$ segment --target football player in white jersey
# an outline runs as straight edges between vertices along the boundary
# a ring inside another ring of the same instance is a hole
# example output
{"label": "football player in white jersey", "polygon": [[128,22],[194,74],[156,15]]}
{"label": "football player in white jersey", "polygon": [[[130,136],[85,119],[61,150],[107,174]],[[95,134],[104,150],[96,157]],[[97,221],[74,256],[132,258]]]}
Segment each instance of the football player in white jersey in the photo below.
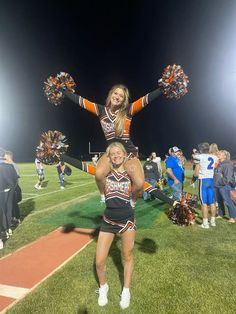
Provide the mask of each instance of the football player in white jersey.
{"label": "football player in white jersey", "polygon": [[199,178],[199,198],[200,198],[203,221],[201,227],[207,229],[209,228],[208,215],[208,206],[210,206],[211,215],[210,224],[214,228],[216,225],[215,220],[216,212],[215,199],[214,178],[213,180],[214,174],[214,170],[217,164],[219,158],[214,155],[210,154],[209,155],[209,151],[210,145],[206,142],[198,145],[200,153],[193,156],[196,163],[196,166],[193,177],[193,181]]}

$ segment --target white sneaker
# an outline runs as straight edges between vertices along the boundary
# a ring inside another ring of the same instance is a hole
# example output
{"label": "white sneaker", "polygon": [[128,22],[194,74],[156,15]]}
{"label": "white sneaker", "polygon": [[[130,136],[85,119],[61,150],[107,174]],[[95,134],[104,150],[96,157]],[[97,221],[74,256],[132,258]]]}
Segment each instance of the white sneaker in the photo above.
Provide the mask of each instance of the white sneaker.
{"label": "white sneaker", "polygon": [[107,294],[109,289],[109,288],[108,284],[103,285],[105,286],[99,288],[98,291],[99,295],[98,300],[98,305],[101,306],[105,306],[108,302]]}
{"label": "white sneaker", "polygon": [[9,236],[12,236],[13,232],[12,233],[12,229],[8,229],[7,232]]}
{"label": "white sneaker", "polygon": [[210,221],[210,225],[213,227],[216,227],[216,222],[214,221]]}
{"label": "white sneaker", "polygon": [[201,227],[205,229],[209,229],[209,224],[201,224]]}
{"label": "white sneaker", "polygon": [[101,204],[105,203],[105,195],[103,194],[100,195],[101,199],[100,197],[100,202]]}
{"label": "white sneaker", "polygon": [[39,185],[37,183],[34,187],[37,189],[39,189]]}
{"label": "white sneaker", "polygon": [[65,189],[65,187],[63,186],[61,186],[60,189]]}
{"label": "white sneaker", "polygon": [[3,249],[4,245],[3,246],[3,242],[0,238],[0,250]]}
{"label": "white sneaker", "polygon": [[131,299],[130,291],[128,289],[125,291],[123,290],[121,295],[120,306],[123,309],[125,309],[129,307],[130,303],[130,297]]}

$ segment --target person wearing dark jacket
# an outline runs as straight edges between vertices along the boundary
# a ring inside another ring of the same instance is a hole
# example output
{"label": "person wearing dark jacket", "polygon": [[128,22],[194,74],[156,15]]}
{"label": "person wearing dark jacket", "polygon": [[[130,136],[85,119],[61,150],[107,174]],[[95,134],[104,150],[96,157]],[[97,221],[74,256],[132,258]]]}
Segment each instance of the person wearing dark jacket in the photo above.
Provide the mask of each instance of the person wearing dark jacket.
{"label": "person wearing dark jacket", "polygon": [[12,230],[10,229],[11,223],[12,213],[13,201],[14,193],[17,182],[18,177],[14,167],[10,164],[5,163],[5,157],[4,159],[5,150],[0,148],[0,243],[0,248],[4,247],[2,246],[2,240],[6,239],[12,234]]}
{"label": "person wearing dark jacket", "polygon": [[230,195],[230,191],[232,190],[233,186],[235,183],[234,173],[234,169],[233,164],[230,159],[230,153],[222,149],[219,153],[220,163],[216,169],[215,168],[214,180],[214,184],[216,189],[216,193],[218,205],[218,213],[219,217],[223,217],[225,214],[225,209],[224,205],[225,203],[228,209],[229,214],[229,218],[230,217],[228,221],[230,223],[235,223],[236,219],[236,210],[233,202]]}
{"label": "person wearing dark jacket", "polygon": [[[149,183],[153,186],[155,186],[156,181],[159,180],[160,176],[160,173],[158,169],[157,163],[153,161],[149,158],[147,158],[147,159],[143,166],[145,181]],[[144,191],[143,194],[143,199],[146,200],[148,199],[148,192]]]}

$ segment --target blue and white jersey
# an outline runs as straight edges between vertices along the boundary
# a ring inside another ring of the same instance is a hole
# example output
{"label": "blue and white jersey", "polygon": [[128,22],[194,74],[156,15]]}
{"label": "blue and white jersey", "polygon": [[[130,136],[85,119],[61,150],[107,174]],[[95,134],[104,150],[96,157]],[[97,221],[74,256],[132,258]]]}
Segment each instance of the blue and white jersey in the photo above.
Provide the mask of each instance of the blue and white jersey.
{"label": "blue and white jersey", "polygon": [[200,165],[199,175],[199,179],[203,179],[212,178],[214,177],[214,170],[216,166],[219,158],[214,155],[210,154],[196,154],[195,156],[194,154],[194,159],[196,162],[196,163]]}

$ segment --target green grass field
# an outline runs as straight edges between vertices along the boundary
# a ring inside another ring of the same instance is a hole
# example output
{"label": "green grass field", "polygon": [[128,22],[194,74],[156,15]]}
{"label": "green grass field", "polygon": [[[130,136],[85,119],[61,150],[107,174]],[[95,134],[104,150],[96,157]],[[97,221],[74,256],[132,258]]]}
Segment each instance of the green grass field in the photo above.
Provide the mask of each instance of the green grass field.
{"label": "green grass field", "polygon": [[[165,212],[168,206],[156,200],[146,204],[140,199],[137,204],[136,213],[138,230],[134,247],[135,267],[131,290],[132,299],[130,308],[122,311],[119,307],[119,295],[121,291],[120,275],[122,274],[121,251],[121,244],[118,236],[114,242],[109,255],[107,267],[110,288],[108,305],[101,309],[97,304],[97,298],[95,291],[98,287],[94,264],[96,244],[96,239],[80,253],[26,297],[7,312],[20,314],[37,313],[64,313],[68,314],[89,313],[174,313],[235,313],[236,307],[236,274],[235,270],[236,262],[236,226],[228,224],[226,220],[217,221],[217,227],[206,230],[200,228],[198,223],[190,227],[182,227],[174,225],[167,219]],[[4,249],[0,253],[0,257],[8,254],[59,227],[73,222],[77,226],[95,228],[99,226],[99,220],[104,208],[99,203],[99,197],[93,177],[72,167],[72,175],[66,178],[66,189],[61,191],[55,166],[45,166],[45,176],[44,189],[38,191],[33,188],[37,180],[34,164],[19,164],[21,171],[20,183],[23,193],[23,200],[20,205],[22,216],[22,223],[15,229],[12,237],[7,241]],[[187,173],[186,190],[194,192],[189,186],[190,169]],[[200,215],[198,221],[202,221]]]}

